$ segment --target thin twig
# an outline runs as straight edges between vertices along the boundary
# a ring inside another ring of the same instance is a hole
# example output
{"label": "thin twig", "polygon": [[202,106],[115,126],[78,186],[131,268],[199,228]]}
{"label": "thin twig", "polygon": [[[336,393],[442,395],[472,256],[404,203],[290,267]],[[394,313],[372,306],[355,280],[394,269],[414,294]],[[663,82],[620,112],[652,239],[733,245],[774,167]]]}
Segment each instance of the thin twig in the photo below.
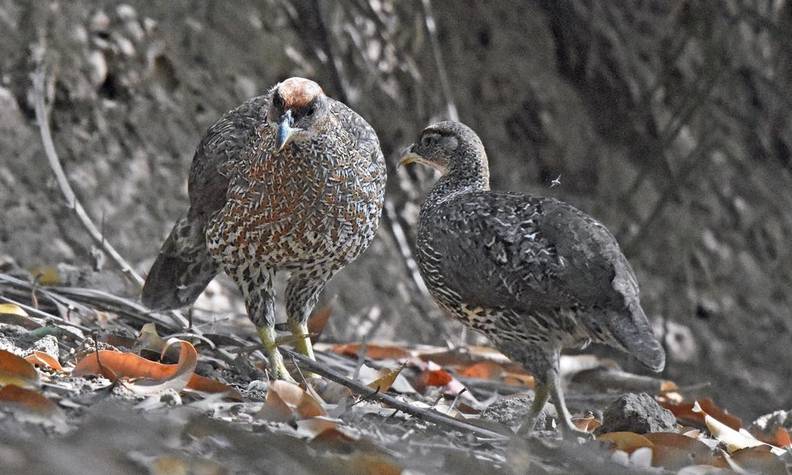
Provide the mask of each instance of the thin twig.
{"label": "thin twig", "polygon": [[48,312],[43,311],[2,295],[0,295],[0,300],[19,306],[19,307],[40,317],[56,321],[61,324],[77,328],[83,331],[90,331],[89,327],[67,321],[61,317]]}
{"label": "thin twig", "polygon": [[503,434],[471,424],[462,420],[458,420],[434,410],[422,409],[411,405],[386,394],[373,390],[369,387],[348,378],[303,355],[286,348],[281,348],[281,351],[287,354],[299,363],[303,367],[332,381],[347,387],[355,393],[383,403],[419,419],[434,423],[448,429],[467,432],[489,439],[508,440],[508,437]]}
{"label": "thin twig", "polygon": [[[45,287],[37,287],[37,292],[55,302],[66,305],[79,302],[86,306],[98,308],[102,310],[114,312],[144,323],[153,322],[159,326],[170,331],[179,331],[181,327],[163,319],[160,314],[151,312],[145,307],[134,301],[95,289],[72,287]],[[4,284],[9,287],[29,291],[32,285],[28,282],[7,274],[0,273],[0,284]]]}
{"label": "thin twig", "polygon": [[421,0],[425,24],[429,37],[433,55],[438,73],[441,88],[446,104],[448,119],[455,121],[459,121],[459,115],[454,100],[447,73],[442,56],[442,52],[437,35],[437,28],[430,0]]}
{"label": "thin twig", "polygon": [[101,247],[111,258],[126,276],[141,287],[144,282],[143,278],[138,274],[103,236],[97,228],[76,196],[63,169],[54,145],[49,124],[49,116],[45,103],[45,74],[41,63],[32,75],[33,83],[33,96],[35,107],[35,113],[45,153],[51,168],[54,174],[61,192],[65,198],[67,207],[74,211],[80,222],[97,245]]}

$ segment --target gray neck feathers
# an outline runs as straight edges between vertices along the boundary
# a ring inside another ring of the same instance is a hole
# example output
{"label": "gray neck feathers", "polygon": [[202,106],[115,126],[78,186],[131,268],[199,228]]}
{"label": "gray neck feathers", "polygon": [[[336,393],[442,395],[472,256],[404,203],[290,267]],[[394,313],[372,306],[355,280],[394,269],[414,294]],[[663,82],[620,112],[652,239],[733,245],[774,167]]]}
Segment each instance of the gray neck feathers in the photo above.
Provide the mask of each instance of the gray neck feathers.
{"label": "gray neck feathers", "polygon": [[486,153],[480,140],[463,140],[450,161],[448,170],[434,186],[426,198],[421,208],[421,215],[427,214],[446,201],[461,194],[489,190],[489,171]]}

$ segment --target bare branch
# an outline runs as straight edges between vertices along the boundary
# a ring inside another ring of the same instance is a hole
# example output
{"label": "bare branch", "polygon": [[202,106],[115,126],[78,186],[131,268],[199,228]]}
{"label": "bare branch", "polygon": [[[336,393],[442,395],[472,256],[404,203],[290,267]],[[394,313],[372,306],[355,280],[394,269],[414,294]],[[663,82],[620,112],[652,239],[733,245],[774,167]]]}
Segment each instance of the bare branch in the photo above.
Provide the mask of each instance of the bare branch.
{"label": "bare branch", "polygon": [[369,387],[346,377],[303,355],[286,348],[281,348],[281,351],[287,354],[305,368],[332,381],[347,387],[355,393],[370,399],[382,402],[394,408],[418,418],[452,430],[467,432],[485,438],[506,441],[508,436],[467,422],[462,420],[458,420],[434,410],[418,408],[381,392],[373,390]]}
{"label": "bare branch", "polygon": [[[92,308],[94,307],[102,310],[114,312],[129,319],[142,323],[152,322],[170,331],[176,331],[182,328],[180,321],[175,324],[162,318],[162,314],[152,312],[142,305],[132,300],[94,289],[71,287],[59,287],[37,286],[37,291],[40,295],[52,301],[66,306],[83,304]],[[0,273],[0,291],[4,288],[20,289],[29,292],[34,287],[31,283],[4,273]],[[77,326],[66,321],[70,325]]]}

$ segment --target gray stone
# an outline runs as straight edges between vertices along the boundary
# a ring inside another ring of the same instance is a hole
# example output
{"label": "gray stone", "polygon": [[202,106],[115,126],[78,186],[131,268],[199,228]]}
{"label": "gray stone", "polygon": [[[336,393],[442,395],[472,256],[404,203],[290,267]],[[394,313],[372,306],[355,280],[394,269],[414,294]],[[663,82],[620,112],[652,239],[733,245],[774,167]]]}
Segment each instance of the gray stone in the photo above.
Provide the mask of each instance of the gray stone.
{"label": "gray stone", "polygon": [[661,406],[649,395],[645,393],[638,394],[630,393],[622,396],[606,408],[603,417],[603,425],[599,428],[598,433],[603,433],[621,431],[627,431],[639,433],[670,431],[674,429],[676,422],[675,416],[669,411]]}
{"label": "gray stone", "polygon": [[[510,395],[502,397],[488,406],[481,414],[482,418],[494,421],[506,425],[515,429],[519,427],[529,412],[534,398],[534,392]],[[555,430],[553,419],[557,417],[557,413],[554,405],[547,403],[539,414],[537,420],[535,430]]]}

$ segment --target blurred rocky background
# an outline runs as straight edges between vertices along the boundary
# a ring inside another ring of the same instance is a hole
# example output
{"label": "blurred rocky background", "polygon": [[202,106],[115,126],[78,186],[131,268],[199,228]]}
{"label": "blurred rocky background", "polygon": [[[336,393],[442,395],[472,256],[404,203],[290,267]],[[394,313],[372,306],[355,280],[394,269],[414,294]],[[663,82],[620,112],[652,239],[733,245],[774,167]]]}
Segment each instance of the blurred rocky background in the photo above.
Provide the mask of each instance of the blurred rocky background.
{"label": "blurred rocky background", "polygon": [[[32,268],[65,264],[81,269],[72,282],[131,296],[137,292],[96,249],[62,198],[43,153],[31,97],[31,75],[38,60],[47,66],[54,141],[73,187],[104,236],[141,272],[146,272],[174,220],[186,209],[186,177],[194,149],[206,128],[221,114],[287,76],[313,77],[332,95],[359,111],[378,131],[389,164],[388,205],[378,239],[366,254],[335,279],[323,299],[334,307],[328,336],[340,340],[371,338],[454,344],[463,336],[460,325],[443,320],[422,292],[408,259],[419,202],[433,177],[425,170],[396,170],[396,155],[430,121],[456,116],[479,132],[490,155],[493,188],[550,195],[566,200],[603,221],[620,240],[642,283],[644,306],[670,351],[666,375],[682,385],[712,384],[702,391],[745,418],[792,406],[790,346],[792,339],[792,61],[792,4],[788,0],[604,1],[345,0],[133,1],[0,1],[0,267]],[[220,281],[198,306],[217,306],[241,312],[231,287]]]}

